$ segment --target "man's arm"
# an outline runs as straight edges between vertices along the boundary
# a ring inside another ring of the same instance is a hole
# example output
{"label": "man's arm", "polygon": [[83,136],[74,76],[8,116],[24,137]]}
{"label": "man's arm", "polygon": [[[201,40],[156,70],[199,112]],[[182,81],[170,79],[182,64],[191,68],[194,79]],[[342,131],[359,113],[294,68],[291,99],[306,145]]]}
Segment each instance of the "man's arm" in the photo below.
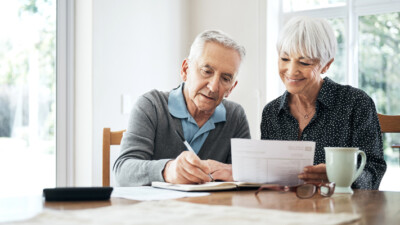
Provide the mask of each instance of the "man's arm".
{"label": "man's arm", "polygon": [[121,186],[132,186],[149,185],[153,181],[164,181],[162,174],[162,171],[165,165],[170,159],[151,160],[154,153],[154,148],[155,132],[157,125],[157,119],[155,107],[149,99],[143,96],[141,96],[137,101],[131,112],[130,118],[127,130],[123,136],[121,144],[121,152],[113,167],[117,183]]}
{"label": "man's arm", "polygon": [[[154,160],[156,135],[157,129],[160,129],[160,121],[158,121],[157,109],[150,99],[142,96],[137,101],[131,113],[129,124],[127,130],[124,134],[121,144],[121,153],[114,165],[114,172],[117,183],[121,186],[133,186],[150,185],[152,181],[165,181],[173,183],[201,183],[210,181],[208,164],[204,161],[202,161],[194,154],[187,154],[188,152],[176,148],[172,140],[165,140],[171,143],[165,143],[162,149],[164,155],[170,155],[170,158],[166,157],[165,159]],[[172,125],[167,123],[166,127]]]}

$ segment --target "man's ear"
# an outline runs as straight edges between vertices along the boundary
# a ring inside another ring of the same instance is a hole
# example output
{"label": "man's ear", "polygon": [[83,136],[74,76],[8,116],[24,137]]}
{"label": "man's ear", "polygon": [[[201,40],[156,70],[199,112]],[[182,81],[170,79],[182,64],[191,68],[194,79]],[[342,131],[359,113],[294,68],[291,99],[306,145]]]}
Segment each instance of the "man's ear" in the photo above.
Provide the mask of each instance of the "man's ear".
{"label": "man's ear", "polygon": [[187,78],[188,71],[189,67],[189,60],[187,59],[185,59],[182,64],[181,69],[181,77],[184,82],[186,82]]}
{"label": "man's ear", "polygon": [[227,98],[230,94],[232,91],[236,86],[238,82],[237,79],[235,82],[229,90],[225,95],[224,97]]}
{"label": "man's ear", "polygon": [[322,70],[321,73],[323,74],[327,72],[330,67],[330,66],[334,60],[334,58],[330,60],[325,66]]}

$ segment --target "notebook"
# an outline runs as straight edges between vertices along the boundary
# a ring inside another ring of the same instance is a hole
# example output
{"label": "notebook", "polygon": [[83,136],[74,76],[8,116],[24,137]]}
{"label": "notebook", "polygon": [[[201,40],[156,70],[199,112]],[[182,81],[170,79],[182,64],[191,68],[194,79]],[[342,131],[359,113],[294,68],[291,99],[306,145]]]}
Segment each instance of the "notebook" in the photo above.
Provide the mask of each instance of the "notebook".
{"label": "notebook", "polygon": [[261,186],[263,184],[259,183],[239,182],[209,182],[202,184],[175,184],[164,182],[152,182],[152,187],[168,189],[174,190],[185,191],[216,191],[223,190],[244,189],[257,188]]}

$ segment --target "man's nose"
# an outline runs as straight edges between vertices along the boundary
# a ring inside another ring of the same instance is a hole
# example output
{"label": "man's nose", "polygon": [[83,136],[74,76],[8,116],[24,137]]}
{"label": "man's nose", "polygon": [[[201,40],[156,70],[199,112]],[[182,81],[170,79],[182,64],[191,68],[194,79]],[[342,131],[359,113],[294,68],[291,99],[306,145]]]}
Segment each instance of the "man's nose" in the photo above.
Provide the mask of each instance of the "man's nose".
{"label": "man's nose", "polygon": [[219,88],[219,76],[215,75],[211,77],[210,78],[207,86],[210,91],[213,92],[218,92]]}

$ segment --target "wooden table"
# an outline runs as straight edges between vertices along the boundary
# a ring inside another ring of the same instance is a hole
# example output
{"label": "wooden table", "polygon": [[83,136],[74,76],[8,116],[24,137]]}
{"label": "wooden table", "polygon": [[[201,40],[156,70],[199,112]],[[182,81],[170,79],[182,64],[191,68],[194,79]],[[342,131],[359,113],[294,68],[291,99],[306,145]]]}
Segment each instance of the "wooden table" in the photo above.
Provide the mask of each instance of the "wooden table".
{"label": "wooden table", "polygon": [[[179,199],[180,201],[203,204],[216,205],[239,206],[253,208],[258,208],[275,209],[287,211],[302,212],[333,213],[355,213],[359,214],[363,217],[353,224],[373,225],[394,224],[400,224],[400,192],[389,192],[362,190],[354,190],[354,195],[336,194],[329,198],[317,196],[310,199],[300,199],[296,197],[294,193],[283,193],[272,191],[263,191],[256,197],[253,190],[247,191],[233,191],[215,192],[208,196],[200,197],[195,197]],[[136,204],[138,201],[127,200],[125,199],[113,198],[108,201],[78,202],[44,202],[42,207],[60,210],[75,210],[100,207],[120,205]]]}
{"label": "wooden table", "polygon": [[[253,191],[233,191],[215,192],[208,196],[178,199],[180,201],[203,204],[216,205],[238,206],[256,208],[276,209],[288,211],[303,212],[332,213],[339,213],[344,212],[362,214],[361,220],[353,224],[379,225],[388,224],[400,224],[400,192],[389,192],[362,190],[354,190],[354,195],[336,194],[329,198],[317,196],[310,199],[300,199],[296,197],[294,193],[283,193],[272,191],[263,191],[256,197]],[[113,198],[109,201],[73,203],[75,202],[46,202],[43,207],[57,209],[76,209],[100,207],[110,205],[133,204],[139,201],[124,200],[124,199]]]}

